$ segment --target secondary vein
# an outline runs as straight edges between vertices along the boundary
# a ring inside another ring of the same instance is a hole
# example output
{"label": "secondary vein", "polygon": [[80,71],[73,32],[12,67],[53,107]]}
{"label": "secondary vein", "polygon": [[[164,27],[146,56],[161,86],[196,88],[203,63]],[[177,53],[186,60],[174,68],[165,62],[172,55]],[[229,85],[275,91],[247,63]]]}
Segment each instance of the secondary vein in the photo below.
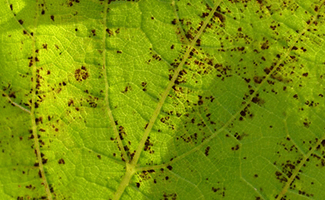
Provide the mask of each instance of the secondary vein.
{"label": "secondary vein", "polygon": [[35,101],[37,96],[36,95],[36,69],[37,71],[36,62],[36,55],[35,51],[36,47],[36,40],[35,40],[37,28],[38,16],[38,8],[39,2],[38,0],[35,2],[36,8],[36,16],[35,23],[34,28],[35,26],[35,32],[33,37],[31,37],[32,41],[33,56],[32,57],[33,61],[32,70],[32,102],[30,114],[32,123],[32,132],[34,139],[34,145],[36,152],[39,169],[39,175],[41,176],[48,200],[52,200],[52,195],[50,191],[49,185],[46,178],[41,156],[39,140],[38,141],[37,127],[35,113]]}
{"label": "secondary vein", "polygon": [[130,160],[129,159],[124,149],[123,144],[118,132],[112,112],[110,108],[110,105],[108,96],[109,92],[109,88],[107,76],[106,61],[106,31],[107,25],[106,27],[107,19],[107,14],[108,6],[108,2],[105,3],[104,11],[103,24],[104,22],[103,35],[103,60],[103,71],[105,83],[105,99],[107,111],[109,118],[110,124],[113,130],[114,134],[115,137],[118,143],[118,146],[121,152],[121,156],[123,161],[127,162]]}

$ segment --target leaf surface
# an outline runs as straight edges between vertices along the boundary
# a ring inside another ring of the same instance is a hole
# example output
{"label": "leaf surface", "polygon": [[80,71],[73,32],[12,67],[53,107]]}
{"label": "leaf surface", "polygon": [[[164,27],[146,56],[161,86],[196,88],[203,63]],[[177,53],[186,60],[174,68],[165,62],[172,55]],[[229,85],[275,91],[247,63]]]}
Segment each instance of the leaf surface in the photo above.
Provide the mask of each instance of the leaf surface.
{"label": "leaf surface", "polygon": [[323,188],[325,178],[324,69],[324,1],[303,0],[281,1],[258,0],[254,1],[232,0],[179,1],[163,0],[118,1],[114,0],[2,0],[0,5],[0,66],[1,97],[0,102],[0,199],[213,199],[321,199],[325,194]]}

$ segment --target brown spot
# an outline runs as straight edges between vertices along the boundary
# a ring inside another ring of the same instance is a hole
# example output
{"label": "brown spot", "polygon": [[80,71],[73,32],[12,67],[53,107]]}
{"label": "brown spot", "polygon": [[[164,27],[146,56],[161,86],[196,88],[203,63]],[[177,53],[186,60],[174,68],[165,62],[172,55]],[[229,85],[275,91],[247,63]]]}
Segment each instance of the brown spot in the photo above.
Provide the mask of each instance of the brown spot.
{"label": "brown spot", "polygon": [[209,154],[210,147],[208,146],[205,150],[205,156],[208,156]]}
{"label": "brown spot", "polygon": [[225,19],[223,15],[217,12],[214,12],[214,16],[218,18],[222,23],[226,20]]}
{"label": "brown spot", "polygon": [[54,16],[52,14],[50,17],[53,22],[54,20]]}
{"label": "brown spot", "polygon": [[253,97],[252,101],[253,103],[257,103],[257,104],[261,105],[265,103],[264,100],[263,100],[257,96],[256,96],[254,97]]}
{"label": "brown spot", "polygon": [[111,30],[107,28],[106,31],[109,35],[113,35],[113,31],[111,31]]}
{"label": "brown spot", "polygon": [[317,12],[318,10],[318,6],[315,6],[314,11]]}
{"label": "brown spot", "polygon": [[293,97],[293,98],[298,99],[298,95],[296,93]]}
{"label": "brown spot", "polygon": [[210,14],[206,12],[201,14],[203,15],[200,17],[204,18]]}
{"label": "brown spot", "polygon": [[220,189],[218,188],[212,187],[212,191],[215,192],[216,192]]}
{"label": "brown spot", "polygon": [[82,65],[81,69],[76,69],[75,72],[75,79],[80,82],[87,79],[89,76],[89,75],[86,68],[83,66]]}
{"label": "brown spot", "polygon": [[270,73],[272,69],[268,68],[265,68],[264,71],[267,75],[268,74]]}
{"label": "brown spot", "polygon": [[68,102],[68,106],[71,106],[74,102],[71,98]]}
{"label": "brown spot", "polygon": [[245,111],[241,111],[240,114],[241,116],[245,117],[246,116],[246,112]]}
{"label": "brown spot", "polygon": [[255,83],[260,84],[261,83],[263,79],[261,77],[255,76],[254,75],[254,79],[253,77]]}
{"label": "brown spot", "polygon": [[61,158],[58,162],[58,164],[65,164],[65,163],[64,159]]}
{"label": "brown spot", "polygon": [[268,49],[269,47],[269,41],[268,40],[266,41],[261,45],[261,49],[264,50]]}
{"label": "brown spot", "polygon": [[23,20],[19,19],[21,20],[18,20],[21,25],[24,23]]}

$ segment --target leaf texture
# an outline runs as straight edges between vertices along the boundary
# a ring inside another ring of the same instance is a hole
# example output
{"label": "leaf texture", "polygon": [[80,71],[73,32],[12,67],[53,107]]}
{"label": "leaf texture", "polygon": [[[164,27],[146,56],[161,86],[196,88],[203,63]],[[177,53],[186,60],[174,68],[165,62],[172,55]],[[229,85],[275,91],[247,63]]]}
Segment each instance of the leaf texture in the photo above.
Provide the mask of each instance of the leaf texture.
{"label": "leaf texture", "polygon": [[325,148],[324,97],[325,52],[324,43],[324,1],[308,0],[202,0],[132,0],[1,0],[0,19],[0,82],[1,86],[0,111],[0,199],[124,199],[278,199],[323,199],[324,191]]}

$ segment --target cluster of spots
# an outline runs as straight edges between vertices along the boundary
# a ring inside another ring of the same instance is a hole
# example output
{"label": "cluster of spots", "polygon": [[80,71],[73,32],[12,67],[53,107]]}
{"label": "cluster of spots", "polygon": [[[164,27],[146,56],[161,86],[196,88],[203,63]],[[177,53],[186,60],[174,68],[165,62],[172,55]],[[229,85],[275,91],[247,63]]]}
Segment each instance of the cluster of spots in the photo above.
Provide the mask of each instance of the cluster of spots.
{"label": "cluster of spots", "polygon": [[[228,10],[227,12],[225,11],[221,11],[221,7],[219,6],[218,6],[216,11],[213,13],[213,17],[211,19],[209,24],[207,24],[207,28],[209,29],[210,28],[211,30],[213,22],[214,23],[216,23],[219,25],[216,27],[225,27],[225,23],[226,19],[224,15],[228,12],[228,13],[232,11]],[[207,10],[212,11],[212,8],[207,4],[206,3]],[[204,18],[208,16],[208,14],[207,13],[203,13],[201,17]]]}
{"label": "cluster of spots", "polygon": [[215,186],[211,187],[212,192],[216,193],[219,192],[217,193],[223,197],[225,197],[225,193],[226,189],[225,187],[221,188],[223,187],[213,187]]}
{"label": "cluster of spots", "polygon": [[[306,192],[305,190],[301,189],[299,181],[300,181],[300,173],[303,173],[303,168],[298,168],[297,170],[298,165],[302,165],[302,167],[306,167],[309,162],[313,159],[316,161],[310,163],[315,163],[315,167],[321,168],[325,166],[325,159],[316,153],[312,153],[308,159],[304,160],[302,156],[300,156],[294,161],[289,160],[281,161],[281,157],[284,157],[285,153],[278,151],[275,153],[278,155],[279,159],[272,164],[276,165],[281,167],[281,171],[275,171],[275,178],[280,181],[283,185],[287,183],[289,178],[291,178],[296,171],[299,170],[295,176],[289,188],[296,191],[301,195],[308,197],[313,197],[314,194]],[[294,144],[289,141],[291,141],[290,137],[286,137],[285,141],[277,144],[283,147],[287,154],[292,152],[296,154],[300,154],[300,152]],[[314,146],[318,143],[319,139],[316,138],[314,141],[307,142],[303,141],[303,144],[310,144],[309,151],[312,150],[312,146]],[[325,143],[324,139],[316,148],[317,151],[320,151],[322,148],[322,155],[324,155]],[[313,185],[314,183],[312,182],[309,184]],[[278,164],[279,161],[282,164]]]}
{"label": "cluster of spots", "polygon": [[[171,21],[172,26],[173,25],[177,25],[176,29],[176,33],[178,36],[180,41],[184,44],[186,44],[194,39],[198,32],[201,28],[204,23],[204,21],[203,20],[199,22],[197,27],[190,26],[192,25],[192,20],[183,18],[184,19],[176,19],[176,18]],[[220,22],[221,23],[217,25],[223,27],[224,26],[225,18],[221,13],[220,11],[220,7],[218,7],[217,11],[214,13],[210,23],[206,26],[209,28],[212,28],[212,24],[216,22]],[[200,17],[203,19],[209,16],[209,12],[203,12]],[[210,11],[213,9],[207,4],[206,3],[207,10]],[[200,46],[200,40],[199,38],[196,42],[197,46]],[[189,4],[188,2],[187,6],[191,6],[190,2]]]}
{"label": "cluster of spots", "polygon": [[147,82],[141,82],[142,89],[144,92],[147,91]]}
{"label": "cluster of spots", "polygon": [[[131,146],[131,142],[129,141],[128,140],[128,145],[126,145],[123,147],[127,154],[127,155],[130,159],[131,160],[132,160],[136,152],[135,149],[131,154],[130,148],[129,150],[129,146]],[[123,158],[122,160],[124,161]]]}
{"label": "cluster of spots", "polygon": [[162,60],[161,56],[156,53],[152,48],[149,48],[151,59],[148,60],[144,63],[149,64],[153,62],[151,61],[158,61],[158,62]]}
{"label": "cluster of spots", "polygon": [[126,133],[123,126],[119,126],[118,133],[119,131],[119,136],[121,140],[124,140],[124,137],[128,135]]}
{"label": "cluster of spots", "polygon": [[75,79],[79,82],[80,82],[87,79],[89,76],[89,74],[85,66],[83,66],[79,69],[76,69],[74,75],[75,75]]}
{"label": "cluster of spots", "polygon": [[208,156],[209,155],[210,147],[211,146],[209,146],[205,148],[205,156]]}
{"label": "cluster of spots", "polygon": [[171,130],[175,130],[175,123],[171,119],[175,114],[178,117],[182,116],[181,115],[180,113],[172,111],[168,111],[170,112],[167,112],[167,116],[160,118],[160,122],[166,125],[166,127],[167,127]]}
{"label": "cluster of spots", "polygon": [[[153,183],[156,184],[160,182],[169,181],[170,181],[170,177],[167,175],[165,175],[165,169],[161,167],[159,171],[157,170],[152,169],[140,172],[139,174],[138,172],[138,177],[139,181],[135,183],[138,188],[140,188],[142,182],[149,181],[152,179]],[[170,171],[174,168],[170,165],[169,164],[166,168]]]}
{"label": "cluster of spots", "polygon": [[[185,130],[182,130],[176,137],[176,141],[180,142],[181,141],[191,144],[195,144],[195,145],[200,143],[207,139],[211,135],[211,131],[207,131],[208,127],[211,128],[217,123],[211,119],[211,113],[206,113],[204,118],[206,118],[204,120],[200,118],[197,114],[193,113],[193,108],[200,109],[199,107],[206,104],[211,103],[211,99],[213,102],[213,97],[207,97],[203,98],[203,96],[199,95],[200,96],[197,103],[192,102],[192,103],[187,100],[187,102],[189,105],[187,113],[180,115],[181,118],[183,122],[184,126],[183,126]],[[215,127],[212,131],[216,131]],[[207,150],[206,155],[208,155],[208,151]]]}
{"label": "cluster of spots", "polygon": [[[185,32],[183,28],[180,27],[179,22],[184,25],[184,19],[178,19],[180,20],[174,19],[171,21],[172,26],[173,25],[175,25],[176,31],[177,36],[178,36],[180,41],[182,42],[180,43],[186,44],[188,43],[188,39],[192,38],[193,37],[191,33],[190,32],[188,33],[183,33]],[[188,21],[188,23],[192,23],[190,22]],[[186,21],[185,24],[187,24]],[[177,25],[179,26],[176,26]]]}
{"label": "cluster of spots", "polygon": [[140,0],[108,0],[108,4],[110,4],[114,2],[137,2]]}
{"label": "cluster of spots", "polygon": [[[95,96],[91,96],[89,95],[87,99],[84,100],[88,103],[88,104],[90,107],[95,108],[97,107],[97,103],[99,99],[99,98]],[[77,109],[76,109],[77,111],[79,110]]]}
{"label": "cluster of spots", "polygon": [[147,151],[151,154],[155,153],[154,152],[154,150],[152,150],[153,143],[151,142],[150,141],[150,137],[149,135],[145,143],[144,150],[145,151]]}
{"label": "cluster of spots", "polygon": [[163,196],[163,200],[176,200],[177,198],[177,193],[166,193],[164,192]]}
{"label": "cluster of spots", "polygon": [[[252,105],[248,104],[247,105],[244,109],[240,111],[240,115],[239,120],[241,121],[245,120],[243,119],[246,118],[250,119],[254,116],[253,115],[249,110],[249,107]],[[246,103],[244,102],[243,102],[244,104]]]}
{"label": "cluster of spots", "polygon": [[[12,99],[14,101],[18,101],[14,99],[18,98],[16,97],[16,93],[11,86],[11,84],[8,84],[8,86],[3,86],[2,88],[3,92],[5,92],[8,94],[2,93],[3,98],[4,97],[8,97]],[[23,102],[23,100],[20,100],[19,105],[23,105],[29,109],[30,111],[31,107],[31,102],[33,101],[29,100],[28,102]],[[16,105],[10,101],[9,102],[12,106],[16,107]],[[23,77],[27,77],[25,74]],[[4,109],[7,106],[3,106]]]}
{"label": "cluster of spots", "polygon": [[[131,141],[127,141],[127,144],[129,144],[122,147],[125,151],[127,155],[130,159],[131,160],[132,160],[136,152],[136,150],[134,150],[131,154],[131,151],[129,147],[131,146]],[[127,134],[124,129],[124,127],[120,125],[118,128],[119,138],[123,141],[127,135]],[[122,150],[119,148],[122,148],[118,145],[117,138],[110,137],[111,141],[112,141],[117,144],[119,149]],[[122,151],[121,153],[121,158],[124,162],[125,161],[122,155]],[[115,152],[113,154],[114,158],[115,157],[117,156]],[[118,121],[115,121],[115,125],[118,125]]]}

